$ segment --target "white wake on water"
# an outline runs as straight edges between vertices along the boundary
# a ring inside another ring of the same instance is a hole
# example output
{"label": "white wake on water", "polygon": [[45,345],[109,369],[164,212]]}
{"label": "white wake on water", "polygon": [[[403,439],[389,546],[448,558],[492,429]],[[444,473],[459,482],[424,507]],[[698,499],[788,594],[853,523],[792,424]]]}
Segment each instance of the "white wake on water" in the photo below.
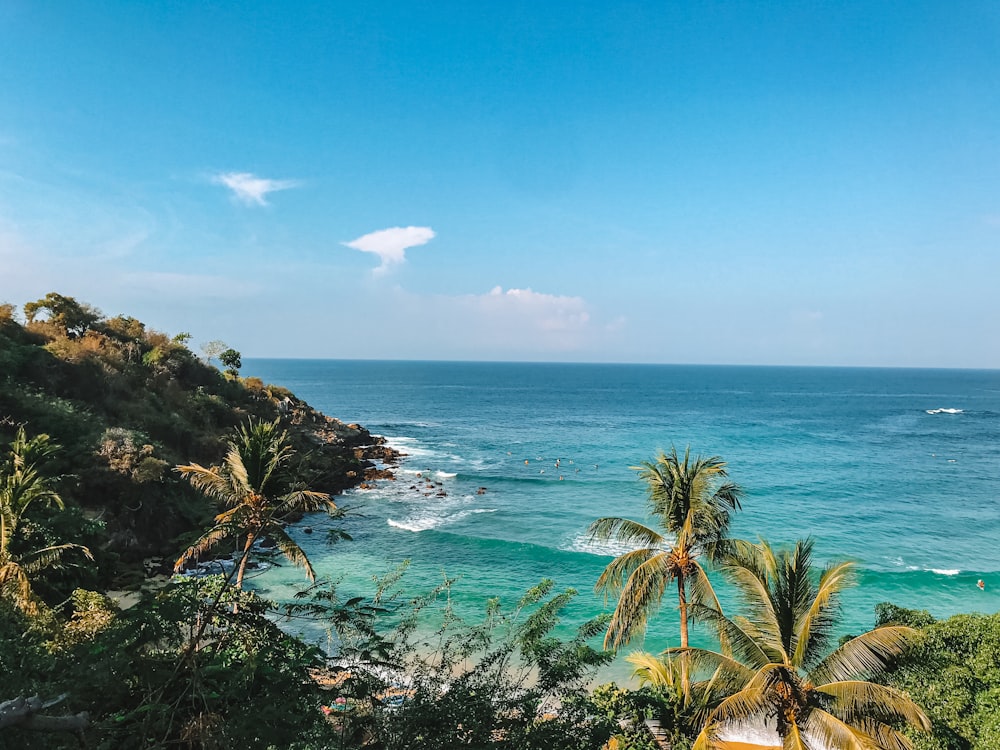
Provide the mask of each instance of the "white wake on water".
{"label": "white wake on water", "polygon": [[935,409],[930,409],[926,410],[926,413],[931,415],[940,414],[958,414],[963,413],[963,409],[951,408],[939,408]]}

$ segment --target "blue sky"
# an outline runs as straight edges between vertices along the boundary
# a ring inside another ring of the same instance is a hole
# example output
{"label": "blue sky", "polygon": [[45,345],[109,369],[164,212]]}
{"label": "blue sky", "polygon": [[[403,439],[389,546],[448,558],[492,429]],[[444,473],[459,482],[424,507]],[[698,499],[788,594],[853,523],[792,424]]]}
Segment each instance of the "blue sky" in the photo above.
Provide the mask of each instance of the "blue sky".
{"label": "blue sky", "polygon": [[221,338],[247,356],[982,367],[1000,367],[1000,5],[990,2],[407,3],[49,2],[6,0],[0,4],[0,300],[20,304],[58,290],[113,314],[128,313],[167,333],[190,331],[197,342]]}

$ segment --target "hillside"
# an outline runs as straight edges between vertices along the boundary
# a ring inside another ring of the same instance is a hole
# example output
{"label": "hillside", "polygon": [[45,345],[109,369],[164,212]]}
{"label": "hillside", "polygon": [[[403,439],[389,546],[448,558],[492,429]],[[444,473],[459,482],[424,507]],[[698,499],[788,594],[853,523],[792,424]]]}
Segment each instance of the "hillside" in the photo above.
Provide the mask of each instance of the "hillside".
{"label": "hillside", "polygon": [[143,560],[162,557],[169,563],[188,540],[209,523],[216,510],[172,470],[178,464],[195,462],[207,466],[222,458],[231,429],[250,417],[266,420],[280,419],[296,448],[294,471],[304,484],[319,491],[337,493],[362,481],[374,468],[371,459],[393,454],[365,429],[323,415],[285,389],[218,369],[188,349],[186,333],[171,337],[127,316],[106,317],[94,308],[58,294],[26,305],[23,324],[12,304],[0,305],[0,445],[6,445],[22,423],[29,434],[47,433],[58,445],[59,491],[69,507],[67,512],[35,518],[36,535],[86,543],[98,560],[96,572],[67,573],[66,586],[83,583],[105,587],[134,576]]}

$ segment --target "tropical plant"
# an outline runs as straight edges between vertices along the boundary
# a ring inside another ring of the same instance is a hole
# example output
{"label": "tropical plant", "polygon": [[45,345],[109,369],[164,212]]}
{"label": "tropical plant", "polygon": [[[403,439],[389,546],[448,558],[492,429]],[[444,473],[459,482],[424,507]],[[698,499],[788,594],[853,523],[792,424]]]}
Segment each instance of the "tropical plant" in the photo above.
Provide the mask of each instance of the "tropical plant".
{"label": "tropical plant", "polygon": [[453,609],[453,580],[446,580],[429,594],[410,599],[398,585],[405,566],[378,580],[374,597],[353,597],[342,602],[333,584],[318,585],[298,597],[309,601],[287,606],[289,616],[325,619],[336,631],[338,646],[331,681],[334,693],[348,710],[334,715],[345,741],[338,747],[370,747],[385,750],[449,750],[462,747],[507,750],[588,750],[601,746],[617,728],[610,716],[601,716],[585,690],[597,669],[611,662],[613,654],[593,649],[589,642],[604,629],[604,617],[591,620],[566,637],[555,635],[561,615],[577,593],[572,588],[558,593],[549,579],[528,590],[512,608],[504,607],[499,599],[487,599],[483,619],[468,623]]}
{"label": "tropical plant", "polygon": [[763,539],[759,544],[736,542],[722,571],[737,588],[748,614],[731,618],[706,606],[696,605],[696,616],[715,625],[734,656],[701,649],[668,649],[665,655],[689,661],[691,671],[711,675],[711,683],[728,695],[713,709],[695,743],[695,750],[718,748],[717,737],[722,730],[761,725],[776,729],[785,750],[828,748],[851,750],[909,750],[912,742],[895,727],[904,722],[925,731],[931,726],[924,712],[903,692],[869,681],[885,673],[919,635],[912,627],[886,625],[847,640],[832,651],[841,591],[853,583],[851,562],[831,563],[817,578],[812,561],[813,541],[800,539],[792,549],[777,552]]}
{"label": "tropical plant", "polygon": [[717,599],[699,558],[715,559],[725,548],[731,512],[740,508],[742,490],[735,484],[724,481],[727,476],[726,464],[719,456],[691,458],[689,447],[681,459],[672,447],[669,454],[661,451],[655,460],[634,468],[647,485],[649,509],[662,531],[658,531],[644,524],[618,517],[603,517],[594,522],[589,529],[592,538],[615,541],[639,547],[616,558],[605,568],[594,588],[608,596],[618,596],[618,601],[605,638],[605,648],[618,648],[645,630],[649,617],[656,611],[669,584],[676,583],[679,606],[681,647],[688,647],[688,602],[706,603],[718,609]]}
{"label": "tropical plant", "polygon": [[60,565],[64,552],[76,550],[92,560],[91,552],[84,546],[71,543],[61,544],[26,550],[18,549],[18,527],[30,507],[37,503],[64,507],[63,502],[53,485],[53,480],[45,473],[45,466],[58,448],[44,433],[28,439],[23,425],[18,428],[8,454],[0,465],[0,593],[26,614],[37,614],[41,603],[31,584],[31,577],[43,570]]}
{"label": "tropical plant", "polygon": [[338,509],[328,494],[294,487],[286,466],[293,453],[287,433],[279,427],[279,421],[269,422],[250,419],[247,424],[237,429],[221,466],[209,468],[196,464],[177,466],[176,470],[190,481],[194,487],[223,506],[224,510],[215,517],[215,525],[185,550],[177,561],[175,569],[180,571],[187,562],[208,552],[225,540],[235,540],[241,543],[242,553],[237,570],[236,587],[241,589],[251,549],[258,540],[268,537],[288,560],[304,570],[310,580],[315,580],[315,574],[307,555],[285,530],[283,522],[291,516],[307,512],[325,511],[332,514]]}

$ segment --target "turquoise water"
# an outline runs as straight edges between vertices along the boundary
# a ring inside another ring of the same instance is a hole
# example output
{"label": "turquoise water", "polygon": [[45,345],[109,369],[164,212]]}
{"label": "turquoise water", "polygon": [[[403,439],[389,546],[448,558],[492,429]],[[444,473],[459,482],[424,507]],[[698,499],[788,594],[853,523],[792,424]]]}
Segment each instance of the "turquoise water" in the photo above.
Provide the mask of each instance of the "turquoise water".
{"label": "turquoise water", "polygon": [[[364,425],[407,454],[395,480],[337,498],[354,513],[341,524],[355,540],[329,547],[319,534],[296,533],[320,574],[340,579],[345,590],[367,590],[370,578],[409,558],[407,590],[426,591],[447,577],[461,576],[453,598],[468,615],[479,613],[490,595],[509,603],[545,576],[581,592],[567,616],[576,623],[605,609],[591,588],[615,550],[590,544],[585,533],[589,522],[606,514],[645,519],[645,489],[630,467],[673,445],[726,459],[733,479],[746,489],[745,509],[734,517],[733,535],[781,544],[812,535],[819,560],[850,558],[859,564],[859,585],[844,598],[843,632],[857,632],[872,627],[875,603],[888,600],[942,617],[964,611],[1000,611],[1000,372],[931,370],[275,360],[248,360],[243,372],[287,387],[324,413]],[[648,631],[644,647],[657,650],[676,643],[677,616],[669,599]],[[288,566],[268,571],[253,582],[274,597],[288,597],[304,579]],[[306,520],[320,532],[326,520]],[[978,578],[986,580],[985,593],[975,588]],[[731,603],[722,587],[723,606]]]}

